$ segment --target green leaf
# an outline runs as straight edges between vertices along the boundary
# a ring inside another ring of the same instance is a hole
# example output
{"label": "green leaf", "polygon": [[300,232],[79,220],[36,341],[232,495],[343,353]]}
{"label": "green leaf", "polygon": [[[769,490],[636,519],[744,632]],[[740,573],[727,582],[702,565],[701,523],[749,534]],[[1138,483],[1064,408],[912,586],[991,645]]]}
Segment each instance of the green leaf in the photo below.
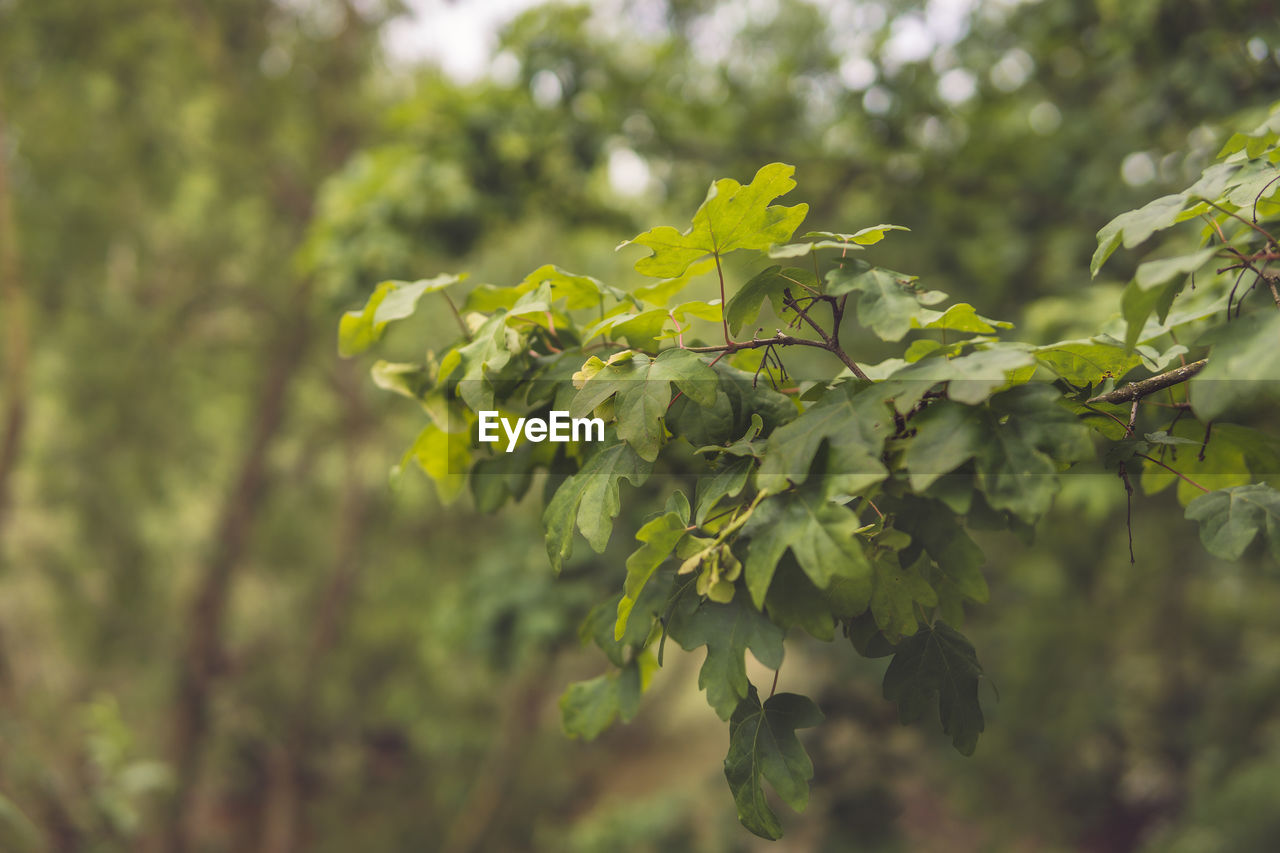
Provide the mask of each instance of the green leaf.
{"label": "green leaf", "polygon": [[[499,375],[511,364],[513,356],[524,351],[523,339],[517,331],[508,327],[505,314],[496,314],[485,321],[473,334],[470,342],[454,350],[461,373],[459,377],[458,392],[466,404],[474,411],[496,409],[492,380]],[[444,361],[440,371],[443,379],[446,374]]]}
{"label": "green leaf", "polygon": [[776,429],[769,438],[757,482],[760,488],[776,493],[808,480],[820,449],[825,445],[827,449],[822,470],[816,471],[827,494],[838,492],[854,494],[884,479],[888,473],[881,460],[884,441],[894,431],[891,413],[876,394],[859,395],[851,383],[832,390],[797,419]]}
{"label": "green leaf", "polygon": [[938,621],[932,627],[926,626],[900,643],[885,674],[883,688],[885,698],[898,704],[900,719],[905,723],[920,719],[936,700],[943,732],[952,736],[953,746],[964,755],[972,755],[985,724],[978,698],[978,683],[982,673],[974,648],[964,636],[944,622]]}
{"label": "green leaf", "polygon": [[1200,522],[1200,534],[1203,545],[1213,555],[1230,560],[1238,560],[1253,541],[1259,537],[1266,541],[1273,559],[1280,563],[1280,492],[1266,484],[1251,484],[1211,492],[1202,495],[1189,503],[1186,509],[1186,518]]}
{"label": "green leaf", "polygon": [[883,397],[892,397],[894,406],[902,415],[908,413],[933,385],[946,381],[948,399],[973,406],[981,403],[1000,390],[1028,381],[1034,373],[1036,361],[1031,348],[1023,344],[999,343],[956,358],[925,358],[894,371],[888,381],[867,391]]}
{"label": "green leaf", "polygon": [[634,661],[621,670],[612,671],[592,679],[572,683],[562,695],[559,702],[563,730],[569,737],[580,737],[588,741],[595,739],[619,717],[625,722],[632,720],[637,712],[642,691],[642,675],[639,663]]}
{"label": "green leaf", "polygon": [[1172,446],[1181,445],[1199,447],[1202,442],[1194,439],[1174,436],[1169,435],[1166,431],[1161,430],[1152,433],[1148,433],[1144,435],[1145,440],[1153,444]]}
{"label": "green leaf", "polygon": [[865,602],[871,592],[871,570],[861,545],[854,534],[861,524],[853,511],[841,505],[830,503],[807,490],[773,497],[762,503],[744,527],[744,534],[752,535],[744,571],[748,589],[757,608],[763,605],[779,560],[789,548],[801,567],[818,588],[826,589],[836,577],[846,578],[850,585],[849,594]]}
{"label": "green leaf", "polygon": [[441,291],[466,279],[467,274],[457,275],[444,274],[434,278],[415,281],[411,283],[398,281],[390,283],[393,287],[382,302],[377,306],[373,318],[374,325],[379,328],[392,321],[409,317],[414,313],[418,301],[422,295]]}
{"label": "green leaf", "polygon": [[993,333],[998,328],[1013,328],[1013,323],[989,318],[977,314],[973,306],[967,303],[958,303],[949,307],[943,312],[920,308],[911,319],[911,328],[969,333]]}
{"label": "green leaf", "polygon": [[[623,595],[611,600],[615,602],[612,615],[608,623],[609,634],[602,637],[607,641],[610,635],[617,648],[627,645],[639,648],[648,640],[655,620],[666,612],[676,574],[676,567],[670,563],[659,568],[648,580],[637,599],[633,599]],[[601,644],[608,655],[608,647],[605,643]],[[596,634],[596,639],[601,639],[601,634]]]}
{"label": "green leaf", "polygon": [[1236,319],[1215,330],[1216,334],[1203,336],[1199,343],[1213,342],[1208,365],[1190,381],[1190,399],[1196,415],[1203,421],[1211,421],[1235,409],[1255,406],[1261,402],[1280,400],[1280,312],[1265,309]]}
{"label": "green leaf", "polygon": [[1180,276],[1184,277],[1196,271],[1217,252],[1217,248],[1209,247],[1188,255],[1149,261],[1138,266],[1134,281],[1142,290],[1149,290],[1164,284]]}
{"label": "green leaf", "polygon": [[1199,214],[1185,210],[1189,199],[1184,192],[1158,198],[1139,209],[1120,214],[1098,232],[1099,246],[1091,263],[1091,272],[1094,276],[1110,254],[1122,243],[1127,248],[1135,248],[1158,230],[1162,230]]}
{"label": "green leaf", "polygon": [[877,626],[891,642],[895,642],[901,637],[914,634],[919,626],[916,614],[916,604],[930,609],[938,603],[936,592],[920,574],[921,562],[927,563],[927,558],[922,558],[909,566],[902,566],[897,551],[881,550],[872,562],[874,580],[869,604]]}
{"label": "green leaf", "polygon": [[[1140,451],[1154,457],[1205,488],[1220,489],[1248,484],[1254,479],[1250,474],[1244,449],[1233,441],[1229,425],[1214,425],[1209,442],[1204,445],[1205,426],[1186,417],[1176,422],[1161,440],[1152,439],[1142,442],[1149,447]],[[1162,467],[1143,461],[1140,483],[1144,493],[1153,494],[1175,484],[1178,501],[1185,506],[1203,493],[1201,489]],[[1150,448],[1151,443],[1157,444],[1158,448]],[[1204,449],[1203,455],[1198,450],[1202,445]],[[1189,446],[1179,448],[1186,441]]]}
{"label": "green leaf", "polygon": [[435,424],[429,424],[419,434],[406,455],[411,457],[423,471],[434,481],[441,500],[447,504],[452,502],[466,485],[471,456],[466,435],[449,433],[442,430]]}
{"label": "green leaf", "polygon": [[1080,386],[1099,383],[1105,378],[1119,378],[1142,363],[1142,357],[1119,343],[1105,339],[1095,338],[1090,340],[1068,341],[1037,348],[1034,352],[1037,359],[1055,373],[1073,385]]}
{"label": "green leaf", "polygon": [[425,279],[414,282],[394,281],[385,281],[379,284],[362,310],[345,312],[339,323],[339,353],[344,357],[351,357],[365,350],[380,339],[387,323],[413,315],[418,300],[423,294],[440,291],[465,279],[466,275],[443,274],[432,279]]}
{"label": "green leaf", "polygon": [[768,668],[775,670],[781,666],[784,652],[782,630],[748,602],[746,596],[737,595],[728,603],[705,602],[692,595],[685,595],[679,601],[668,624],[668,635],[688,652],[705,645],[707,649],[706,658],[700,670],[698,684],[707,694],[708,703],[722,719],[728,719],[741,699],[748,695],[749,684],[745,667],[745,653],[749,649],[757,660]]}
{"label": "green leaf", "polygon": [[1241,150],[1245,150],[1248,157],[1253,158],[1259,156],[1266,148],[1275,145],[1280,136],[1280,112],[1273,109],[1265,121],[1251,132],[1237,132],[1232,135],[1217,155],[1218,159],[1224,158]]}
{"label": "green leaf", "polygon": [[1139,286],[1136,281],[1128,284],[1123,292],[1121,300],[1122,315],[1126,322],[1125,347],[1132,348],[1144,335],[1148,318],[1154,311],[1162,323],[1167,316],[1174,300],[1183,289],[1185,282],[1181,279],[1175,279],[1165,284],[1146,289]]}
{"label": "green leaf", "polygon": [[714,259],[709,258],[701,262],[693,264],[678,276],[666,279],[650,284],[637,287],[631,292],[633,296],[649,305],[664,308],[672,302],[676,294],[683,290],[692,279],[709,272],[714,269],[715,265]]}
{"label": "green leaf", "polygon": [[803,810],[808,803],[809,781],[813,775],[813,765],[796,735],[798,729],[813,727],[822,722],[824,716],[812,700],[797,694],[785,693],[774,695],[761,705],[757,691],[752,686],[748,694],[734,709],[730,722],[730,746],[724,765],[725,775],[734,797],[740,821],[751,833],[774,841],[782,836],[782,827],[777,817],[769,807],[762,782],[767,780],[783,801],[797,811]]}
{"label": "green leaf", "polygon": [[1256,202],[1273,197],[1280,187],[1280,172],[1275,165],[1264,160],[1254,160],[1246,165],[1235,177],[1236,185],[1226,195],[1227,204],[1233,207],[1251,209]]}
{"label": "green leaf", "polygon": [[734,435],[735,415],[730,397],[723,389],[717,389],[714,405],[708,406],[699,405],[683,394],[670,403],[664,419],[666,427],[673,437],[683,438],[695,447],[714,446],[718,450],[720,443],[731,441]]}
{"label": "green leaf", "polygon": [[[935,291],[919,293],[910,286],[917,278],[874,266],[859,260],[841,264],[826,275],[827,294],[833,296],[854,292],[859,294],[856,306],[858,321],[882,339],[888,341],[898,341],[913,327],[913,320],[919,328],[922,315],[922,306],[940,301],[945,296]],[[928,312],[936,319],[938,312]],[[925,323],[930,315],[923,315]]]}
{"label": "green leaf", "polygon": [[666,433],[663,422],[671,400],[671,383],[675,383],[682,393],[701,406],[712,406],[716,403],[717,375],[697,354],[681,349],[670,349],[652,359],[640,352],[628,359],[612,359],[586,381],[570,406],[571,417],[585,416],[610,397],[615,396],[614,411],[618,421],[618,433],[644,460],[652,462],[656,459]]}
{"label": "green leaf", "polygon": [[829,240],[838,243],[852,243],[858,245],[872,245],[881,241],[890,230],[911,231],[908,227],[888,224],[882,224],[861,229],[853,234],[848,234],[825,231],[811,231],[803,235],[803,239]]}
{"label": "green leaf", "polygon": [[1113,220],[1097,232],[1097,238],[1098,246],[1091,259],[1090,266],[1091,277],[1095,277],[1103,264],[1120,245],[1122,238],[1122,230],[1115,220]]}
{"label": "green leaf", "polygon": [[940,477],[959,467],[984,449],[986,437],[985,419],[980,409],[948,401],[939,401],[931,404],[911,421],[917,433],[906,443],[905,458],[911,488],[922,493]]}
{"label": "green leaf", "polygon": [[733,335],[737,335],[743,327],[755,322],[764,299],[769,299],[776,313],[781,316],[784,310],[783,301],[785,291],[790,287],[793,296],[798,296],[803,290],[803,285],[816,290],[817,281],[813,273],[797,268],[784,268],[775,265],[767,268],[748,280],[728,302],[725,315]]}
{"label": "green leaf", "polygon": [[854,234],[845,234],[822,231],[809,232],[803,235],[803,240],[811,240],[815,242],[803,242],[775,245],[769,251],[769,257],[779,259],[809,256],[820,249],[832,249],[844,252],[853,251],[862,251],[865,246],[875,244],[882,240],[887,232],[893,230],[909,231],[911,229],[894,225],[880,225],[862,229]]}
{"label": "green leaf", "polygon": [[550,284],[552,300],[557,301],[564,298],[566,310],[574,310],[598,307],[601,303],[606,292],[617,300],[625,297],[621,291],[604,285],[593,277],[570,273],[554,265],[546,264],[528,274],[518,287],[523,291],[533,290],[545,283]]}
{"label": "green leaf", "polygon": [[372,380],[377,387],[414,399],[419,399],[431,385],[431,374],[425,366],[412,363],[394,363],[379,359],[371,368],[370,372]]}
{"label": "green leaf", "polygon": [[835,620],[832,610],[832,603],[821,590],[816,587],[793,558],[784,556],[779,562],[775,576],[775,582],[770,585],[765,604],[765,608],[771,620],[785,631],[798,626],[819,640],[830,641],[834,638]]}
{"label": "green leaf", "polygon": [[656,349],[664,326],[669,319],[669,313],[664,309],[654,309],[636,314],[625,314],[615,318],[608,328],[614,339],[623,339],[634,348],[651,351]]}
{"label": "green leaf", "polygon": [[794,188],[794,167],[779,163],[762,166],[749,185],[743,186],[733,179],[722,179],[713,183],[706,199],[694,215],[691,228],[683,233],[669,226],[660,226],[622,243],[619,247],[637,244],[651,248],[652,254],[634,264],[637,271],[651,277],[668,278],[682,275],[691,264],[707,255],[721,256],[738,249],[766,250],[790,237],[807,213],[808,204],[784,207],[769,203]]}
{"label": "green leaf", "polygon": [[580,470],[562,483],[548,504],[543,516],[548,554],[556,573],[572,553],[572,539],[575,523],[595,552],[603,553],[612,530],[612,524],[620,509],[620,482],[625,479],[635,486],[641,485],[649,476],[653,464],[640,458],[628,444],[619,442],[602,448],[589,459]]}
{"label": "green leaf", "polygon": [[379,305],[395,287],[395,282],[382,282],[370,296],[364,308],[359,311],[349,311],[344,313],[339,322],[338,339],[338,349],[341,357],[348,358],[363,352],[379,340],[383,331],[383,326],[377,326],[373,319]]}
{"label": "green leaf", "polygon": [[584,643],[593,642],[602,650],[613,665],[620,668],[626,665],[628,657],[628,646],[633,643],[624,642],[624,638],[634,639],[634,645],[642,645],[648,636],[649,626],[645,626],[645,634],[635,639],[630,632],[625,630],[620,632],[615,630],[619,605],[624,596],[619,593],[593,607],[580,625],[578,631],[579,639]]}
{"label": "green leaf", "polygon": [[676,545],[686,534],[686,523],[675,512],[669,512],[643,525],[636,535],[636,540],[642,543],[641,547],[631,554],[626,563],[627,575],[624,586],[626,596],[634,600],[638,598],[645,585],[661,563],[675,550]]}
{"label": "green leaf", "polygon": [[992,398],[986,445],[977,458],[977,482],[993,508],[1008,510],[1029,523],[1047,511],[1057,490],[1057,463],[1075,461],[1092,455],[1093,449],[1087,429],[1076,417],[1055,403],[1059,398],[1056,391],[1048,385],[1023,385]]}
{"label": "green leaf", "polygon": [[694,521],[699,525],[703,524],[718,502],[725,497],[733,498],[741,493],[754,464],[752,460],[747,458],[738,458],[725,463],[713,473],[699,478],[697,485]]}
{"label": "green leaf", "polygon": [[969,536],[954,514],[941,502],[910,497],[904,500],[904,511],[898,514],[895,523],[925,549],[936,565],[922,570],[922,575],[936,591],[944,620],[959,625],[963,615],[962,602],[986,603],[989,599],[989,588],[981,570],[985,560],[982,551]]}
{"label": "green leaf", "polygon": [[722,361],[713,367],[720,379],[720,387],[729,397],[734,413],[734,435],[741,436],[755,427],[755,416],[759,415],[761,422],[760,432],[751,432],[751,438],[756,435],[767,436],[778,426],[794,419],[799,414],[795,401],[776,391],[766,381],[757,381],[753,374],[728,365]]}
{"label": "green leaf", "polygon": [[[688,318],[692,317],[720,324],[723,314],[723,308],[718,299],[711,302],[707,302],[698,300],[681,303],[669,309],[669,314],[683,325],[687,325]],[[673,338],[676,334],[672,332],[668,335]]]}

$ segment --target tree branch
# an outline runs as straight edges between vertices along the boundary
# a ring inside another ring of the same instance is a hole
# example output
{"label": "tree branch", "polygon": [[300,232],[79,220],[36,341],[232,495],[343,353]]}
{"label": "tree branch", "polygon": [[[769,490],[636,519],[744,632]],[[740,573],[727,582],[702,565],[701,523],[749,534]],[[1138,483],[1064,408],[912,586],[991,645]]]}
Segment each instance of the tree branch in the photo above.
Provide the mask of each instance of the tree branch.
{"label": "tree branch", "polygon": [[731,354],[741,350],[773,346],[790,346],[794,345],[815,347],[821,349],[827,349],[827,345],[823,342],[800,338],[785,334],[779,331],[775,336],[763,339],[755,338],[748,341],[732,341],[726,344],[701,347],[685,347],[688,351],[695,352]]}
{"label": "tree branch", "polygon": [[1110,392],[1090,398],[1086,403],[1109,403],[1116,404],[1134,401],[1158,391],[1186,381],[1201,371],[1207,365],[1207,359],[1203,359],[1164,373],[1136,382],[1129,383]]}

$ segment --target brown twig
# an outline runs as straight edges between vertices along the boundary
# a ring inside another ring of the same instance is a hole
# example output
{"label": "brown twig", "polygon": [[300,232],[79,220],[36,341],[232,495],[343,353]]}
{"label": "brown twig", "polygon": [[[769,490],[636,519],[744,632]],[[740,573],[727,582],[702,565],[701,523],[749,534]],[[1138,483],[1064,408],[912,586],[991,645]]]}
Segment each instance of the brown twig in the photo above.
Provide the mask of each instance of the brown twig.
{"label": "brown twig", "polygon": [[1201,371],[1207,365],[1207,359],[1203,359],[1143,380],[1130,383],[1106,393],[1089,399],[1086,403],[1107,403],[1116,404],[1134,401],[1160,390],[1187,381]]}
{"label": "brown twig", "polygon": [[1126,491],[1126,525],[1128,536],[1129,555],[1131,564],[1137,564],[1133,548],[1132,515],[1132,497],[1134,493],[1134,489],[1129,478],[1125,462],[1120,462],[1118,468],[1119,474]]}
{"label": "brown twig", "polygon": [[1205,203],[1227,215],[1237,220],[1266,238],[1268,244],[1276,244],[1277,240],[1274,236],[1257,224],[1248,220],[1236,213],[1228,210],[1224,208],[1212,201],[1205,199]]}
{"label": "brown twig", "polygon": [[1204,486],[1189,478],[1180,472],[1159,460],[1142,453],[1137,453],[1136,456],[1151,462],[1163,468],[1198,489],[1206,493],[1212,490]]}

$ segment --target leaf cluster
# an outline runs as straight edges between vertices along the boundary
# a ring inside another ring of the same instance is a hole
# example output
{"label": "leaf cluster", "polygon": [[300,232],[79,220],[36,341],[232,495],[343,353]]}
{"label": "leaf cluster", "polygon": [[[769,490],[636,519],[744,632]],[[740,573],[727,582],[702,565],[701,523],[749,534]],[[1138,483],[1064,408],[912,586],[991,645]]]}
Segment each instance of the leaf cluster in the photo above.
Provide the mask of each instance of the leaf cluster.
{"label": "leaf cluster", "polygon": [[[1236,560],[1257,542],[1280,560],[1280,496],[1274,488],[1280,455],[1273,437],[1249,420],[1275,396],[1280,354],[1280,299],[1268,266],[1280,253],[1264,223],[1280,212],[1280,151],[1273,119],[1263,129],[1227,143],[1221,160],[1188,190],[1119,217],[1100,231],[1093,272],[1121,245],[1135,249],[1157,232],[1197,218],[1203,224],[1198,247],[1141,263],[1122,300],[1123,330],[1043,345],[1001,338],[1013,324],[983,314],[861,256],[900,227],[880,224],[849,233],[813,231],[792,242],[808,208],[774,203],[796,186],[790,165],[766,164],[750,182],[715,180],[686,230],[657,226],[619,245],[649,250],[634,266],[650,283],[609,284],[545,264],[511,287],[475,286],[455,304],[462,275],[380,285],[364,308],[343,317],[338,340],[344,355],[365,349],[428,294],[439,294],[457,314],[460,337],[417,365],[375,364],[377,384],[418,400],[430,421],[409,453],[449,498],[468,488],[477,505],[489,511],[543,483],[547,555],[557,572],[572,560],[577,535],[603,554],[631,487],[643,486],[656,471],[674,474],[664,507],[639,526],[619,594],[591,610],[582,635],[602,648],[612,667],[600,677],[570,686],[561,703],[568,734],[592,739],[614,720],[632,718],[670,640],[687,652],[706,648],[698,684],[731,733],[725,772],[744,827],[769,839],[783,832],[763,793],[765,780],[794,810],[805,807],[812,766],[794,732],[822,720],[812,701],[789,693],[761,697],[747,675],[746,653],[777,672],[793,629],[827,642],[841,635],[864,657],[892,656],[882,688],[906,722],[934,714],[957,750],[971,755],[985,726],[978,690],[983,674],[976,650],[962,632],[966,608],[989,600],[982,552],[967,531],[977,526],[1030,535],[1074,465],[1110,465],[1132,496],[1132,476],[1150,493],[1175,484],[1210,553]],[[520,418],[560,411],[605,422],[604,441],[561,444],[524,441],[509,454],[473,440],[479,411],[492,409]],[[793,383],[786,364],[798,347],[827,353],[832,370],[817,382]],[[872,365],[857,362],[841,338],[853,334],[902,345],[901,356]],[[764,266],[739,286],[729,279],[723,258],[747,252]],[[721,295],[715,301],[678,301],[690,281],[711,276]],[[751,333],[767,302],[787,328]]]}

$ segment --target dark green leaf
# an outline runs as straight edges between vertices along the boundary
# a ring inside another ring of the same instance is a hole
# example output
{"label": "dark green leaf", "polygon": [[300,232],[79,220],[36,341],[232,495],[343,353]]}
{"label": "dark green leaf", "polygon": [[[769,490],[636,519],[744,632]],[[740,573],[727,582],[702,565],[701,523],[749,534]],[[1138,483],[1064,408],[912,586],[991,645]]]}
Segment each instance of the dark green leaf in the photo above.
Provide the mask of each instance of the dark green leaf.
{"label": "dark green leaf", "polygon": [[1236,319],[1217,329],[1212,337],[1204,336],[1200,342],[1213,342],[1208,365],[1190,381],[1190,399],[1196,414],[1202,421],[1212,421],[1234,409],[1256,405],[1262,402],[1280,400],[1280,312],[1268,309]]}
{"label": "dark green leaf", "polygon": [[620,510],[619,485],[624,478],[637,487],[648,478],[652,464],[640,458],[626,443],[615,443],[600,450],[589,459],[580,471],[565,480],[549,503],[543,516],[548,554],[555,570],[559,572],[572,550],[572,539],[575,523],[595,552],[602,553],[612,531],[613,520]]}
{"label": "dark green leaf", "polygon": [[820,477],[823,488],[828,494],[835,492],[854,494],[884,479],[888,472],[880,459],[885,439],[894,432],[891,413],[875,393],[859,397],[853,385],[844,385],[829,392],[799,418],[775,430],[769,439],[757,482],[760,488],[776,493],[808,481],[820,448],[826,444],[825,470],[813,472]]}
{"label": "dark green leaf", "polygon": [[809,781],[813,775],[813,766],[795,733],[799,729],[817,726],[824,717],[816,705],[807,697],[789,693],[776,694],[761,705],[756,689],[752,687],[734,710],[730,722],[730,746],[724,765],[726,778],[732,791],[742,825],[756,835],[773,840],[782,837],[782,827],[777,817],[769,807],[762,782],[766,779],[785,803],[797,811],[803,810],[808,803]]}
{"label": "dark green leaf", "polygon": [[720,467],[712,474],[701,477],[698,482],[696,496],[696,508],[693,521],[700,525],[705,522],[710,512],[723,497],[735,497],[741,493],[753,466],[753,460],[746,458],[740,458],[729,461]]}
{"label": "dark green leaf", "polygon": [[877,626],[891,642],[896,642],[900,637],[914,634],[918,627],[916,605],[931,609],[938,601],[936,593],[920,574],[922,562],[927,563],[926,557],[909,566],[902,566],[897,551],[880,551],[872,562],[874,579],[870,602],[870,608]]}
{"label": "dark green leaf", "polygon": [[934,291],[919,293],[911,286],[916,277],[872,266],[860,260],[846,263],[828,273],[826,292],[833,296],[854,292],[859,294],[856,309],[859,322],[885,341],[899,341],[912,327],[914,321],[919,326],[922,316],[926,321],[937,318],[937,311],[922,315],[924,305],[936,303],[945,296]]}
{"label": "dark green leaf", "polygon": [[982,672],[973,647],[964,636],[944,622],[938,621],[932,627],[924,626],[916,634],[901,641],[884,677],[883,690],[885,698],[898,704],[900,718],[905,723],[920,719],[936,700],[943,732],[951,736],[954,747],[964,755],[971,755],[984,728],[984,719],[978,699],[978,685]]}
{"label": "dark green leaf", "polygon": [[708,702],[722,719],[728,719],[741,699],[747,696],[749,685],[745,667],[745,654],[748,648],[759,662],[772,669],[780,668],[783,658],[783,631],[749,603],[746,596],[738,595],[726,604],[703,601],[694,596],[685,594],[679,601],[668,626],[668,635],[689,652],[703,645],[707,646],[707,655],[699,674],[698,686],[706,691]]}
{"label": "dark green leaf", "polygon": [[562,695],[559,702],[562,718],[562,728],[568,736],[592,740],[610,726],[616,717],[630,722],[638,709],[642,688],[642,675],[639,662],[634,661],[621,670],[615,670],[592,679],[573,683]]}
{"label": "dark green leaf", "polygon": [[803,295],[804,285],[816,291],[817,281],[813,273],[802,269],[771,266],[748,280],[728,302],[725,315],[732,333],[736,336],[744,326],[754,323],[765,300],[770,300],[776,314],[781,316],[784,310],[783,302],[784,292],[790,289],[793,297]]}
{"label": "dark green leaf", "polygon": [[917,432],[906,444],[905,459],[911,488],[919,492],[929,488],[937,479],[962,465],[983,450],[985,439],[985,419],[982,411],[973,407],[947,401],[936,401],[910,421]]}
{"label": "dark green leaf", "polygon": [[583,417],[615,394],[614,411],[618,421],[618,434],[644,459],[651,462],[656,459],[665,435],[664,421],[671,398],[671,383],[675,383],[681,392],[699,405],[712,407],[717,401],[717,374],[694,353],[681,349],[670,349],[652,359],[641,352],[627,358],[614,358],[602,365],[595,359],[598,369],[584,384],[570,406],[572,417]]}
{"label": "dark green leaf", "polygon": [[825,501],[811,491],[789,493],[768,499],[759,506],[744,528],[744,533],[751,536],[744,572],[748,589],[757,607],[763,605],[778,562],[789,548],[799,564],[817,587],[825,590],[836,576],[846,578],[854,589],[848,592],[865,602],[870,593],[870,567],[854,532],[860,527],[858,517],[846,507]]}

